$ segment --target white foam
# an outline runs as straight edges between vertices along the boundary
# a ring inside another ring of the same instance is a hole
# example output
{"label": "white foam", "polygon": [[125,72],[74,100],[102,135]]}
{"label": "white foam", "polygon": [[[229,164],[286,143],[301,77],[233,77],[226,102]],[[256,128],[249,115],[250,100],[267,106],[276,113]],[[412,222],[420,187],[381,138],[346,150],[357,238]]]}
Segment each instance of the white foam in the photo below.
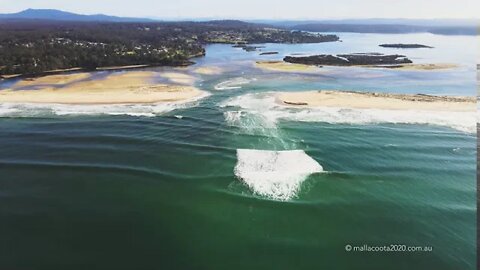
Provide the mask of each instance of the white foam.
{"label": "white foam", "polygon": [[217,84],[214,88],[216,90],[226,90],[241,89],[243,84],[244,85],[249,83],[253,80],[242,77],[238,77],[238,78],[231,79]]}
{"label": "white foam", "polygon": [[240,111],[226,111],[224,114],[224,116],[228,124],[232,126],[238,125],[240,122],[242,118],[242,114],[244,114],[244,112]]}
{"label": "white foam", "polygon": [[87,105],[53,104],[23,103],[4,103],[0,104],[0,117],[35,117],[56,116],[79,115],[126,115],[140,117],[152,117],[166,113],[174,110],[196,106],[199,99],[205,97],[207,93],[185,103],[183,102],[166,102],[150,104],[109,104]]}
{"label": "white foam", "polygon": [[270,125],[274,125],[280,120],[314,122],[323,122],[335,124],[379,124],[383,123],[400,124],[410,124],[431,125],[449,127],[467,133],[476,133],[477,112],[457,112],[435,111],[407,110],[389,110],[367,109],[358,109],[327,107],[309,108],[291,108],[279,105],[275,101],[275,93],[269,92],[270,93],[252,94],[248,94],[230,99],[220,105],[223,107],[238,107],[242,109],[243,113],[236,118],[229,117],[225,117],[228,123],[234,125],[243,122],[238,118],[247,117],[250,115],[261,115],[264,120]]}
{"label": "white foam", "polygon": [[234,169],[235,175],[245,183],[254,193],[274,199],[279,200],[288,200],[295,197],[300,188],[301,183],[311,174],[324,171],[322,166],[309,156],[303,150],[277,151],[237,149],[237,163]]}

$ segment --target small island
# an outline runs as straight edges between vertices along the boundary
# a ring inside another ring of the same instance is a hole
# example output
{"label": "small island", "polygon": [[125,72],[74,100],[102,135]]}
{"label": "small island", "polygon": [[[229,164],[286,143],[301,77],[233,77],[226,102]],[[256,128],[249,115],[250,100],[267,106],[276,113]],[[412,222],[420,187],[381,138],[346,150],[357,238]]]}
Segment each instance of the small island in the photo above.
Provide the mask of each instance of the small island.
{"label": "small island", "polygon": [[433,47],[425,45],[419,44],[407,44],[397,43],[395,44],[382,44],[378,45],[381,47],[390,48],[403,48],[407,49],[414,48],[433,48]]}
{"label": "small island", "polygon": [[311,65],[315,65],[319,66],[323,65],[338,66],[358,66],[381,65],[395,65],[412,63],[412,61],[405,56],[396,54],[392,55],[386,55],[378,53],[352,53],[354,54],[349,54],[329,55],[325,54],[319,55],[305,56],[295,57],[291,56],[287,56],[283,59],[285,62],[298,64]]}
{"label": "small island", "polygon": [[274,55],[279,53],[275,51],[271,51],[273,52],[263,52],[259,54],[261,55]]}

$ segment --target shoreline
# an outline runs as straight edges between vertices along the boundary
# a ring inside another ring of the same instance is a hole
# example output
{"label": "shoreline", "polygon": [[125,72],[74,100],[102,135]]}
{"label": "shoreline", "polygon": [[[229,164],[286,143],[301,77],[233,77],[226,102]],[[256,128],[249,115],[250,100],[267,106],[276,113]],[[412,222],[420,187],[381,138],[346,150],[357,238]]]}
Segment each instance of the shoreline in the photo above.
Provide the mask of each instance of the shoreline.
{"label": "shoreline", "polygon": [[[81,73],[86,72],[91,73],[105,71],[111,71],[132,70],[145,68],[156,67],[185,67],[190,66],[196,63],[188,60],[183,63],[169,65],[157,64],[143,64],[135,65],[115,66],[99,67],[92,69],[77,67],[71,68],[46,71],[38,73],[30,74],[20,74],[4,75],[0,75],[0,81],[8,81],[18,79],[25,79],[36,78],[54,75],[68,74],[77,73]],[[193,58],[198,56],[194,56]]]}
{"label": "shoreline", "polygon": [[420,94],[394,94],[370,92],[346,91],[342,91],[320,90],[321,91],[290,92],[283,92],[276,94],[276,103],[282,106],[298,108],[333,107],[357,109],[374,109],[397,110],[441,111],[464,112],[477,111],[476,97],[467,97],[439,96]]}
{"label": "shoreline", "polygon": [[302,64],[290,63],[282,61],[278,61],[274,60],[272,61],[255,61],[254,66],[255,67],[262,70],[266,71],[285,72],[296,72],[313,73],[319,71],[321,67],[317,66],[308,65]]}

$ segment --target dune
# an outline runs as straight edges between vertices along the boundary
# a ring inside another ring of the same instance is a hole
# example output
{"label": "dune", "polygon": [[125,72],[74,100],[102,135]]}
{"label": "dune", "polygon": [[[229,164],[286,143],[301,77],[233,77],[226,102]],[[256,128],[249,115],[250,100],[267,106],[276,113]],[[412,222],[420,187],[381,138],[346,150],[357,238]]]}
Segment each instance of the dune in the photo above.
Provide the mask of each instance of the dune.
{"label": "dune", "polygon": [[[20,85],[39,83],[41,85],[49,83],[39,90],[23,90],[7,89],[0,91],[0,102],[21,103],[48,103],[71,104],[119,104],[142,103],[175,102],[188,101],[205,93],[192,86],[188,85],[157,84],[153,83],[153,79],[158,73],[146,71],[133,72],[115,73],[104,78],[96,80],[89,80],[77,81],[81,78],[87,78],[91,75],[88,73],[82,73],[66,75],[56,75],[39,78],[26,82],[19,82]],[[67,85],[62,85],[58,86],[59,82],[66,82],[68,81],[72,82]]]}
{"label": "dune", "polygon": [[321,91],[291,92],[277,94],[276,98],[278,103],[285,106],[296,107],[334,107],[358,109],[374,109],[397,110],[412,110],[435,111],[455,111],[459,112],[470,111],[468,112],[476,111],[476,97],[461,97],[437,96],[418,94],[394,94],[367,92],[341,91],[329,91],[323,90]]}

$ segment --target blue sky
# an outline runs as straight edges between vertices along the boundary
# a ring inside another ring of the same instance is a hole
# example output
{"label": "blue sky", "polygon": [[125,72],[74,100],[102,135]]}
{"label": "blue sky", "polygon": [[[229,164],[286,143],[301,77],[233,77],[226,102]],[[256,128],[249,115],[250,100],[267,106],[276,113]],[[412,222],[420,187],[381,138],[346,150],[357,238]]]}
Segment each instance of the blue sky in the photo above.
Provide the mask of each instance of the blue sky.
{"label": "blue sky", "polygon": [[479,18],[480,0],[332,0],[215,0],[90,0],[0,0],[0,13],[10,13],[29,8],[49,8],[58,9],[85,14],[91,14],[102,13],[112,15],[138,17],[173,18],[228,18],[261,19],[324,19],[347,18],[473,18]]}

